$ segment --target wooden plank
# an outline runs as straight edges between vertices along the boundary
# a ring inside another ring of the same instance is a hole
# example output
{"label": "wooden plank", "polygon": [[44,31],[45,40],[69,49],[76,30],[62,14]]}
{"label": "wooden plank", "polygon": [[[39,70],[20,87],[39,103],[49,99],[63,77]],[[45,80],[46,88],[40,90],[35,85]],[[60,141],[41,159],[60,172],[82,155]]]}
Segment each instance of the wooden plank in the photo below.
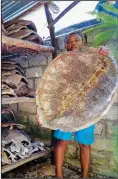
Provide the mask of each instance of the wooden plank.
{"label": "wooden plank", "polygon": [[2,98],[2,104],[11,104],[18,103],[29,102],[27,103],[31,102],[35,102],[36,101],[35,98],[29,97],[13,97],[9,98]]}
{"label": "wooden plank", "polygon": [[53,19],[53,23],[52,21],[48,26],[49,29],[57,22],[70,10],[80,2],[79,0],[76,0],[71,4],[63,11],[62,12],[54,21]]}
{"label": "wooden plank", "polygon": [[15,163],[9,164],[11,165],[6,165],[1,168],[1,172],[2,174],[14,169],[18,167],[23,165],[24,164],[36,159],[49,155],[53,149],[52,147],[50,151],[43,151],[33,154],[30,156],[24,159],[22,159]]}
{"label": "wooden plank", "polygon": [[[54,27],[52,25],[51,28],[49,30],[51,39],[51,43],[54,48],[55,49],[53,53],[52,52],[53,60],[57,55],[57,51],[56,53],[57,45],[54,31]],[[47,3],[43,6],[45,7],[45,11],[48,24],[48,25],[53,22],[53,20],[50,12],[48,8],[48,3]]]}

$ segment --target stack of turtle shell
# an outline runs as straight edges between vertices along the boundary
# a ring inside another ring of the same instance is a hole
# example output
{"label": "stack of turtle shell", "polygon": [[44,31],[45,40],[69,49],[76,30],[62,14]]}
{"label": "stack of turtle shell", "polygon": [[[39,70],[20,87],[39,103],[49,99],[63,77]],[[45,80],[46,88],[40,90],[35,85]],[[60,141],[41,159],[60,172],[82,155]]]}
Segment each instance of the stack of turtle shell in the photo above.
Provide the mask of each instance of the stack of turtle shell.
{"label": "stack of turtle shell", "polygon": [[43,41],[41,37],[37,34],[37,30],[35,24],[31,21],[19,19],[14,19],[14,20],[4,23],[4,27],[6,31],[6,35],[9,37],[20,39],[26,40],[39,44],[43,45]]}
{"label": "stack of turtle shell", "polygon": [[50,47],[43,46],[43,41],[41,37],[37,34],[37,30],[35,25],[33,22],[25,20],[19,19],[14,19],[14,20],[4,23],[2,21],[2,46],[1,50],[2,58],[2,86],[2,97],[7,97],[11,96],[16,97],[16,96],[21,97],[21,96],[34,97],[35,95],[33,91],[28,88],[28,81],[24,75],[23,69],[22,68],[20,64],[22,64],[22,60],[28,60],[31,58],[33,59],[34,56],[39,55],[40,52],[50,51],[50,52],[54,51],[54,48]]}
{"label": "stack of turtle shell", "polygon": [[25,96],[29,93],[28,82],[28,81],[24,75],[24,72],[22,68],[19,64],[12,60],[3,60],[1,63],[2,85],[2,97],[15,97],[19,96],[17,97]]}
{"label": "stack of turtle shell", "polygon": [[45,46],[44,47],[42,38],[37,34],[37,30],[35,25],[33,22],[20,19],[16,19],[5,23],[2,22],[2,45],[1,52],[2,56],[1,56],[3,60],[6,59],[12,59],[18,61],[19,61],[23,58],[24,59],[29,58],[27,59],[32,58],[38,55],[39,55],[40,52],[48,52],[46,51],[53,52],[54,50],[54,48],[47,46]]}
{"label": "stack of turtle shell", "polygon": [[[39,44],[43,45],[43,41],[41,37],[37,34],[37,30],[35,24],[31,21],[19,19],[14,19],[14,20],[4,23],[2,23],[2,33],[3,37],[2,39],[2,43],[3,45],[5,41],[5,45],[2,46],[2,62],[1,66],[2,74],[2,97],[18,97],[25,96],[29,95],[28,81],[24,75],[24,72],[20,64],[20,59],[21,61],[22,57],[26,56],[26,52],[29,57],[31,52],[31,54],[36,54],[38,53],[37,50],[32,50],[32,46],[34,46],[35,49],[35,45]],[[20,44],[24,44],[24,42],[26,46],[22,48],[21,48]],[[16,48],[16,43],[18,46],[18,52],[16,52],[17,46]],[[30,44],[28,41],[34,42]],[[30,50],[28,51],[28,47],[30,46]],[[9,42],[11,46],[9,48]],[[5,50],[4,48],[3,46],[5,46]],[[40,48],[39,45],[38,48]],[[12,53],[9,52],[12,51]]]}

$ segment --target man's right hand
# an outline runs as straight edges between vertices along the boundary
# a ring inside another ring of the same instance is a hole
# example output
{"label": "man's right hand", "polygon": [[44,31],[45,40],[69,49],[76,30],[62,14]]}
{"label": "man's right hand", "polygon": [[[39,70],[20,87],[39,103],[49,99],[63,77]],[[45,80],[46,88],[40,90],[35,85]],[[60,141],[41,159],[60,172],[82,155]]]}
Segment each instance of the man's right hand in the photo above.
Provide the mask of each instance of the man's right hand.
{"label": "man's right hand", "polygon": [[40,121],[39,116],[37,110],[38,106],[37,105],[36,112],[36,120],[37,122],[40,126],[43,125]]}

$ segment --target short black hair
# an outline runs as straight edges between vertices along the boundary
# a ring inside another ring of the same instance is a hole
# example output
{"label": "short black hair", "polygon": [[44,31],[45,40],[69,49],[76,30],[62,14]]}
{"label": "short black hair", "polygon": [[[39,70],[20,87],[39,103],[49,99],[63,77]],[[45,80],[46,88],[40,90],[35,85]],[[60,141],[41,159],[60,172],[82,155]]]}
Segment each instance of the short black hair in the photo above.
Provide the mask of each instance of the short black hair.
{"label": "short black hair", "polygon": [[65,38],[64,42],[65,40],[65,44],[67,40],[70,36],[75,34],[81,36],[83,42],[84,40],[84,35],[83,34],[79,32],[80,33],[73,32],[71,33],[65,37]]}

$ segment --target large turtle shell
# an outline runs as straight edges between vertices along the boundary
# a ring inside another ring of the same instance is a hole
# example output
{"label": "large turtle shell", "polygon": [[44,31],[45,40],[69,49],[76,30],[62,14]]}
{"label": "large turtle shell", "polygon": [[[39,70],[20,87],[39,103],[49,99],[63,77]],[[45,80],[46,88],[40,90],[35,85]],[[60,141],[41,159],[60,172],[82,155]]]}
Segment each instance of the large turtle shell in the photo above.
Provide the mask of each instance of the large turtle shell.
{"label": "large turtle shell", "polygon": [[97,53],[96,50],[89,50],[85,52],[67,52],[58,56],[53,60],[44,73],[39,83],[37,88],[36,95],[37,111],[39,116],[39,120],[43,127],[45,127],[56,130],[56,129],[60,129],[63,131],[71,131],[73,132],[87,127],[98,122],[101,118],[107,111],[110,105],[114,95],[116,87],[117,81],[117,66],[114,60],[109,57],[106,57]]}

